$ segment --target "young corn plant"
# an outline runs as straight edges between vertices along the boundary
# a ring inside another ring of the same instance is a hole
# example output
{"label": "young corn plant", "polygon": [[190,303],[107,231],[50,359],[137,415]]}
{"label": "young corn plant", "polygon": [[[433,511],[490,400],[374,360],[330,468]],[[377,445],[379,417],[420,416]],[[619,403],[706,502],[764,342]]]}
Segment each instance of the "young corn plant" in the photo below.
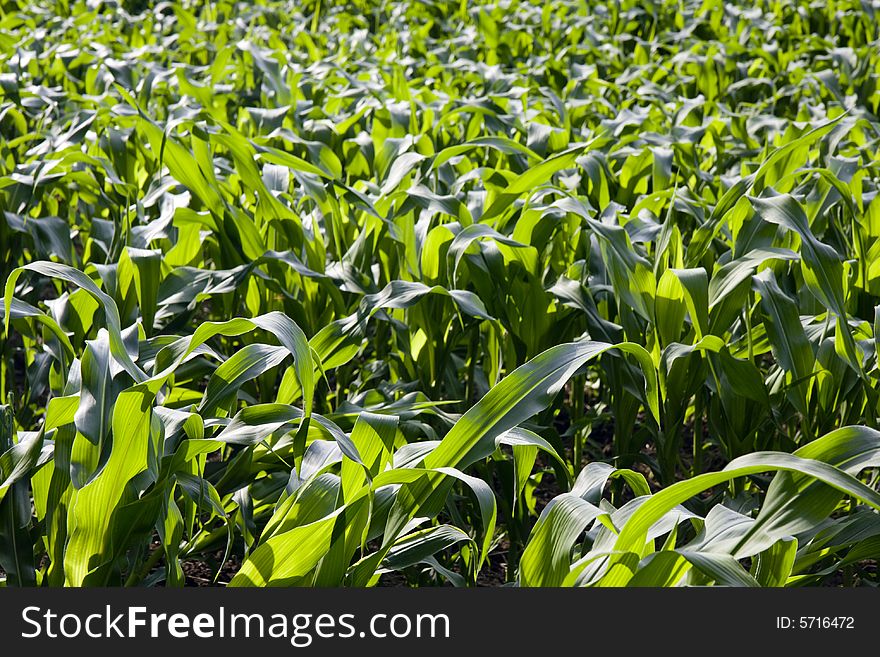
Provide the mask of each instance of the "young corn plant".
{"label": "young corn plant", "polygon": [[723,3],[712,0],[529,3],[283,2],[22,2],[0,2],[0,308],[0,584],[8,586],[754,586],[877,585],[880,550],[878,339],[880,332],[880,64],[877,7],[864,1]]}

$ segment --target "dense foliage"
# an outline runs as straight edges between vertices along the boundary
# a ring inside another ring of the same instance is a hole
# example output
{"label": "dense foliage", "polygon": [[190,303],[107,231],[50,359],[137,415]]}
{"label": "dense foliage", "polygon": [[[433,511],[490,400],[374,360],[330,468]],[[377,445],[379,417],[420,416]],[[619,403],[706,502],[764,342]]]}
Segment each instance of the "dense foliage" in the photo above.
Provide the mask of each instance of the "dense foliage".
{"label": "dense foliage", "polygon": [[5,281],[0,454],[0,563],[7,585],[180,585],[191,583],[328,586],[413,585],[877,585],[880,548],[878,341],[880,334],[880,33],[877,0],[723,2],[719,0],[427,2],[148,2],[0,0],[0,282]]}

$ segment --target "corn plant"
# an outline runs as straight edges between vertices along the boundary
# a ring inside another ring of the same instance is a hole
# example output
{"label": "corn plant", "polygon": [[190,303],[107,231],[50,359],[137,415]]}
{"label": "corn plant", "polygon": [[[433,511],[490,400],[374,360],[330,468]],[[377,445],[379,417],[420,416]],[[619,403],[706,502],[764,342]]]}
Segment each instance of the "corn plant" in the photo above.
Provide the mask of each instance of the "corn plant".
{"label": "corn plant", "polygon": [[164,2],[57,0],[40,5],[0,1],[0,223],[3,331],[0,355],[0,582],[9,586],[676,586],[877,585],[880,544],[878,337],[880,333],[880,60],[877,6],[868,1],[723,3],[711,0],[506,2]]}

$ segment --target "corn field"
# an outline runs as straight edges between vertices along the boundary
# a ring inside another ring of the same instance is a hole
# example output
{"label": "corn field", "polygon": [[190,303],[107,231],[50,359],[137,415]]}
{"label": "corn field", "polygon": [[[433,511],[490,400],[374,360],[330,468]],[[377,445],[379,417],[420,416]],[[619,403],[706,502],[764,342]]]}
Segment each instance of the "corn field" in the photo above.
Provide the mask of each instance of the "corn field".
{"label": "corn field", "polygon": [[275,1],[0,0],[0,277],[3,312],[0,433],[0,586],[522,586],[878,586],[880,554],[880,17],[879,0],[615,0],[383,1]]}

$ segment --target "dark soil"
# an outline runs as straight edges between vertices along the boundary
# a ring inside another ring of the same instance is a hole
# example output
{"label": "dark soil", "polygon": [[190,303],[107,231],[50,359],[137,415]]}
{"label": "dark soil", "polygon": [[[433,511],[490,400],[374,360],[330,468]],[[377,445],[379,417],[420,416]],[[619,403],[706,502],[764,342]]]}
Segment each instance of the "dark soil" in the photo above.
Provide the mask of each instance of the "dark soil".
{"label": "dark soil", "polygon": [[[191,587],[226,586],[239,570],[241,565],[238,556],[232,555],[224,562],[224,551],[221,550],[209,555],[206,559],[186,559],[181,562],[181,568],[185,576],[185,587]],[[219,576],[216,574],[219,567]]]}
{"label": "dark soil", "polygon": [[489,553],[486,564],[477,577],[477,586],[486,587],[495,587],[504,585],[508,580],[508,571],[509,569],[507,559],[509,545],[506,541],[502,541],[497,550]]}
{"label": "dark soil", "polygon": [[381,574],[377,586],[380,587],[409,587],[409,582],[403,573],[394,571]]}

